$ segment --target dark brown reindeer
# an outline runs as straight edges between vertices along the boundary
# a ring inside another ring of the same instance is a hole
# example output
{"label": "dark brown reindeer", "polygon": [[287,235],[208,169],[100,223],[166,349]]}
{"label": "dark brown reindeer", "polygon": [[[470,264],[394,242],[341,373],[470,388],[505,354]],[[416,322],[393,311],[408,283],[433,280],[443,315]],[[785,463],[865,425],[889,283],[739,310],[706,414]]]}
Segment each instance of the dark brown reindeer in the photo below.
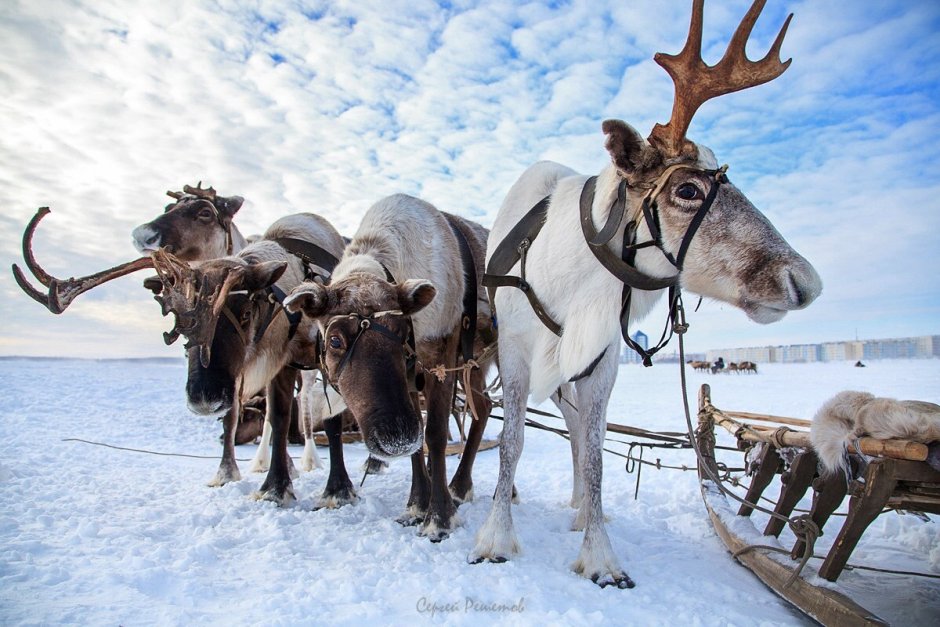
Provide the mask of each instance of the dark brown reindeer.
{"label": "dark brown reindeer", "polygon": [[[211,187],[203,188],[200,181],[195,187],[184,185],[182,192],[167,191],[167,195],[177,201],[166,206],[164,213],[153,220],[137,227],[132,233],[134,245],[141,253],[148,254],[161,248],[183,261],[196,262],[238,254],[248,243],[232,220],[245,200],[239,196],[222,197]],[[253,434],[252,425],[243,425],[244,415],[224,415],[222,441],[226,449],[223,453],[224,467],[228,469],[218,473],[208,485],[219,486],[241,477],[233,468],[234,452],[233,446]],[[292,442],[305,442],[302,468],[308,470],[322,466],[313,444],[311,423],[309,407],[311,398],[316,392],[298,395],[298,406],[292,414],[290,434]],[[269,422],[264,420],[258,449],[248,468],[254,472],[268,471],[271,455],[270,450],[271,428]],[[297,426],[298,420],[304,422],[302,439]],[[238,411],[237,406],[228,411]]]}
{"label": "dark brown reindeer", "polygon": [[[369,209],[327,286],[304,282],[284,301],[289,311],[300,311],[318,323],[324,340],[323,365],[331,383],[339,390],[357,422],[370,453],[381,458],[412,456],[412,485],[405,514],[398,520],[404,524],[421,524],[420,533],[438,542],[448,535],[454,524],[456,503],[473,497],[470,471],[490,408],[482,395],[483,369],[472,370],[471,395],[483,404],[480,419],[473,422],[464,456],[448,489],[445,456],[448,418],[452,403],[462,330],[474,325],[493,333],[488,304],[480,287],[486,228],[440,211],[424,201],[401,194],[382,199]],[[413,341],[427,409],[426,428],[423,424],[415,396],[409,382],[410,337]],[[426,465],[421,444],[426,437],[429,459]],[[468,313],[468,304],[480,307],[478,313]]]}
{"label": "dark brown reindeer", "polygon": [[[678,288],[733,304],[759,323],[775,322],[789,311],[807,307],[821,293],[822,283],[811,265],[795,252],[750,201],[729,181],[710,149],[685,138],[695,110],[709,99],[774,80],[789,66],[778,58],[789,17],[763,60],[748,61],[744,47],[765,0],[755,0],[733,36],[720,63],[708,67],[701,58],[703,0],[694,0],[687,43],[678,55],[654,55],[676,84],[670,123],[655,126],[647,139],[621,120],[603,122],[610,162],[596,177],[583,176],[560,164],[544,162],[531,166],[510,189],[494,221],[488,244],[488,272],[507,282],[521,274],[524,290],[499,288],[493,304],[499,313],[499,359],[505,418],[500,447],[500,469],[493,505],[468,558],[472,562],[504,562],[520,551],[511,508],[516,466],[521,454],[527,398],[543,401],[562,387],[578,411],[563,410],[570,434],[576,474],[571,503],[580,509],[571,527],[585,532],[573,571],[602,586],[634,587],[607,535],[602,505],[602,448],[608,402],[617,374],[616,361],[621,335],[627,340],[628,321],[643,318],[669,287],[671,312],[679,312]],[[524,256],[514,255],[519,230],[528,234]],[[533,236],[529,223],[541,228]]]}
{"label": "dark brown reindeer", "polygon": [[[232,410],[235,403],[265,389],[266,414],[272,430],[273,452],[267,477],[258,495],[283,505],[292,501],[291,463],[287,453],[287,439],[298,368],[315,366],[310,357],[316,354],[317,328],[298,315],[288,315],[281,304],[286,293],[306,278],[329,276],[320,254],[338,258],[345,242],[327,221],[313,214],[297,214],[276,221],[259,241],[246,247],[237,255],[197,263],[191,268],[161,261],[172,257],[156,252],[154,258],[160,280],[158,300],[162,302],[165,313],[173,312],[176,318],[174,333],[187,337],[189,368],[187,391],[190,408],[197,413]],[[325,422],[330,445],[331,469],[324,498],[331,506],[356,499],[342,460],[339,414],[343,408],[336,405],[336,415]],[[227,354],[219,359],[213,354],[220,350]],[[305,254],[301,243],[312,245]]]}
{"label": "dark brown reindeer", "polygon": [[[260,390],[266,389],[266,411],[273,430],[274,453],[269,473],[258,496],[284,504],[293,499],[287,443],[287,431],[298,366],[316,352],[317,330],[301,316],[286,316],[279,300],[305,278],[329,274],[317,262],[309,263],[286,249],[307,243],[308,259],[316,259],[323,252],[335,258],[341,254],[344,242],[329,223],[314,214],[299,214],[283,218],[270,227],[262,240],[246,248],[237,255],[187,264],[162,248],[147,256],[86,277],[61,280],[46,273],[36,262],[31,249],[32,236],[39,221],[50,211],[43,207],[30,222],[23,237],[24,258],[30,270],[49,291],[44,294],[32,286],[18,266],[12,268],[21,289],[54,313],[61,313],[78,295],[103,283],[141,269],[154,268],[159,275],[144,282],[154,292],[164,314],[174,314],[174,328],[163,336],[168,344],[185,336],[189,373],[186,386],[187,402],[193,413],[238,415],[237,406]],[[327,421],[327,434],[330,440],[331,470],[324,498],[333,504],[356,498],[341,458],[340,421],[338,416]],[[222,482],[239,479],[232,439],[226,442],[217,478]]]}

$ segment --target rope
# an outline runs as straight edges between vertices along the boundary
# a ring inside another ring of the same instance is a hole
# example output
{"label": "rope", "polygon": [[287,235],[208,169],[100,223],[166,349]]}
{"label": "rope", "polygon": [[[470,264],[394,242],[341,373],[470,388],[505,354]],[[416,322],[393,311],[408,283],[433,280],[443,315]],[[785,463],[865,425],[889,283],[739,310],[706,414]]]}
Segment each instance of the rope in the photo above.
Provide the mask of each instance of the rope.
{"label": "rope", "polygon": [[[110,444],[77,438],[65,438],[60,441],[67,442],[78,442],[119,450],[161,456],[200,459],[212,459],[217,460],[222,458],[219,456],[197,455],[179,453],[171,453],[142,449],[118,446]],[[242,462],[246,462],[251,460],[238,458],[234,461]]]}
{"label": "rope", "polygon": [[[796,536],[804,543],[804,553],[799,565],[785,584],[784,588],[789,587],[801,573],[803,568],[813,554],[814,544],[820,533],[818,527],[805,514],[791,519],[754,503],[750,503],[727,488],[720,477],[715,474],[709,464],[705,461],[696,439],[689,408],[686,373],[685,368],[684,335],[688,329],[680,294],[677,298],[675,332],[678,338],[681,389],[688,434],[698,461],[698,466],[716,486],[722,494],[735,500],[755,510],[787,523]],[[742,549],[741,553],[756,548],[760,545],[751,545]],[[710,434],[706,434],[714,444],[714,428]],[[796,522],[801,519],[808,519],[809,525],[805,522]]]}

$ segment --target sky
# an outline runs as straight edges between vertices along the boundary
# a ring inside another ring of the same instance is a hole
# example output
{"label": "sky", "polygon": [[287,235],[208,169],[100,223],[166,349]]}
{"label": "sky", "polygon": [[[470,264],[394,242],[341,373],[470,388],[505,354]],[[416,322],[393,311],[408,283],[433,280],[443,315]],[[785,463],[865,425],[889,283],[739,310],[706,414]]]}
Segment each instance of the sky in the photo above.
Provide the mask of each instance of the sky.
{"label": "sky", "polygon": [[[83,276],[137,257],[129,235],[135,226],[155,218],[170,200],[165,193],[202,180],[222,194],[246,197],[235,222],[244,234],[259,233],[280,216],[302,211],[318,212],[350,236],[369,205],[387,195],[403,191],[490,227],[506,192],[528,165],[547,158],[594,175],[609,162],[600,123],[607,118],[623,119],[645,134],[670,117],[672,80],[651,58],[656,51],[678,53],[686,39],[690,0],[511,2],[358,0],[354,2],[176,1],[155,2],[8,0],[0,4],[0,200],[0,355],[99,357],[182,356],[180,345],[164,346],[161,333],[173,326],[141,284],[144,271],[82,294],[64,314],[56,317],[20,292],[8,267],[21,261],[21,232],[40,205],[52,207],[33,240],[37,259],[53,276]],[[780,79],[708,102],[696,113],[688,137],[712,149],[735,183],[821,275],[825,287],[818,301],[772,325],[758,325],[730,305],[707,300],[693,313],[697,298],[686,295],[689,318],[686,351],[940,334],[940,4],[933,0],[861,0],[851,3],[769,0],[747,47],[751,58],[763,57],[788,12],[795,14],[781,53],[793,63]],[[709,0],[705,5],[704,58],[715,64],[750,3],[746,0]],[[657,338],[665,315],[658,310],[638,327]]]}

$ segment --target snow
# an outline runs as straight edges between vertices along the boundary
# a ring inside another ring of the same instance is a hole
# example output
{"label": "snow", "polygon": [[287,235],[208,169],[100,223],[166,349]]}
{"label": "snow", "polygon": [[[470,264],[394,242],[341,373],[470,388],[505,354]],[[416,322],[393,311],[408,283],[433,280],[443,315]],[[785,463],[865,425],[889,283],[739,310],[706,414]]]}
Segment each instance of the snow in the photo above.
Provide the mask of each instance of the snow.
{"label": "snow", "polygon": [[[479,453],[474,472],[477,499],[459,508],[462,524],[445,542],[434,544],[395,522],[407,498],[411,465],[405,460],[394,462],[385,474],[367,477],[358,504],[335,510],[312,510],[327,477],[324,468],[303,474],[293,483],[299,502],[286,509],[250,498],[264,476],[246,472],[255,446],[238,447],[244,480],[218,488],[206,487],[218,466],[220,423],[188,413],[183,394],[186,371],[184,362],[2,359],[0,373],[5,383],[0,415],[0,624],[265,624],[479,624],[793,625],[810,623],[735,562],[710,526],[694,473],[643,466],[638,500],[633,499],[637,475],[625,473],[623,458],[605,453],[604,501],[612,544],[637,587],[631,590],[602,589],[570,572],[582,535],[571,531],[569,447],[558,435],[529,428],[516,482],[522,502],[512,510],[523,553],[509,563],[470,565],[465,559],[487,514],[499,464],[497,449]],[[760,375],[687,373],[692,403],[701,384],[708,382],[716,407],[809,418],[826,399],[843,389],[861,389],[880,395],[940,402],[940,360],[872,361],[863,370],[845,362],[810,364],[760,364]],[[624,364],[608,411],[610,421],[660,431],[685,431],[677,365],[659,364],[650,369]],[[844,573],[836,586],[895,625],[933,625],[940,614],[940,581],[856,570]],[[889,512],[873,522],[850,562],[940,574],[940,524]],[[692,452],[652,449],[643,458],[669,464],[695,466]],[[206,459],[152,455],[91,445],[66,438],[79,438],[118,446],[211,457]],[[362,445],[346,446],[347,465],[356,482],[366,455]],[[835,534],[828,526],[816,549],[824,553]],[[487,437],[497,437],[502,422],[491,420]],[[727,452],[727,461],[740,467],[741,455]],[[625,453],[628,446],[612,441],[609,448]],[[780,541],[787,548],[793,541],[786,530]]]}

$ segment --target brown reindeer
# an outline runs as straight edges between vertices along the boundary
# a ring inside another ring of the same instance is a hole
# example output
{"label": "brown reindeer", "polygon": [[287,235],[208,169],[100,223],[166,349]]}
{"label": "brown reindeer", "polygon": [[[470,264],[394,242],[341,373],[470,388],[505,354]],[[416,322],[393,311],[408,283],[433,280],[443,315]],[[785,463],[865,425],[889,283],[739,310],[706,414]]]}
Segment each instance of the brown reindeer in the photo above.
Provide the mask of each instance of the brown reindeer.
{"label": "brown reindeer", "polygon": [[749,361],[743,361],[738,363],[737,368],[737,372],[752,373],[756,374],[758,372],[756,363]]}
{"label": "brown reindeer", "polygon": [[[337,258],[341,253],[344,241],[328,222],[313,214],[299,214],[283,218],[271,226],[260,241],[245,248],[237,255],[198,263],[188,273],[173,264],[156,263],[162,284],[159,298],[163,303],[165,312],[172,311],[176,316],[175,332],[187,337],[189,366],[187,393],[191,410],[198,412],[227,410],[240,401],[265,388],[267,419],[272,428],[273,452],[268,474],[258,496],[284,504],[293,499],[287,439],[298,367],[309,364],[309,356],[316,353],[317,330],[299,316],[289,316],[280,304],[291,289],[312,275],[327,276],[329,271],[288,251],[299,242],[305,242]],[[337,415],[327,421],[327,434],[330,439],[331,473],[325,498],[352,501],[355,495],[342,462],[339,440],[340,419]],[[217,358],[212,355],[218,350],[236,354]],[[231,315],[221,315],[233,307],[237,308]]]}
{"label": "brown reindeer", "polygon": [[[381,458],[412,456],[412,486],[405,514],[398,520],[404,524],[421,524],[421,534],[440,542],[454,526],[455,503],[473,497],[470,470],[490,407],[484,407],[479,420],[473,422],[465,454],[448,490],[445,456],[447,423],[455,388],[455,370],[463,329],[479,323],[493,333],[488,304],[480,287],[486,229],[464,219],[441,212],[422,200],[399,194],[379,201],[369,209],[327,286],[304,282],[285,302],[289,311],[300,311],[318,323],[324,340],[322,363],[331,384],[339,390],[358,423],[369,452]],[[428,414],[424,428],[409,379],[410,359],[416,357]],[[482,402],[483,372],[475,369],[470,394]],[[429,460],[426,465],[421,447],[426,436]],[[477,316],[467,311],[469,304],[480,308]]]}
{"label": "brown reindeer", "polygon": [[[260,241],[264,236],[243,237],[232,219],[245,200],[240,196],[222,197],[212,187],[202,188],[201,182],[195,187],[184,185],[182,192],[167,191],[167,195],[177,200],[167,206],[163,214],[151,221],[135,228],[132,234],[135,247],[142,253],[147,254],[161,248],[174,254],[176,258],[189,262],[204,261],[238,253],[250,242]],[[302,469],[306,471],[323,466],[313,443],[313,417],[311,407],[319,393],[305,380],[310,377],[302,375],[307,392],[297,395],[298,407],[292,413],[289,435],[289,443],[305,445],[302,461]],[[226,442],[233,436],[236,444],[253,440],[255,424],[242,424],[247,416],[224,416],[222,441]],[[249,467],[254,472],[267,472],[270,462],[270,448],[271,428],[268,422],[262,421],[263,426],[259,447]],[[209,486],[217,486],[233,479],[226,473],[218,473]],[[302,433],[298,423],[303,423]]]}
{"label": "brown reindeer", "polygon": [[[147,256],[83,278],[60,280],[46,273],[34,259],[30,244],[36,225],[50,211],[43,207],[30,222],[23,237],[24,256],[28,267],[49,292],[44,294],[32,286],[16,264],[13,269],[17,282],[26,293],[55,313],[61,313],[77,296],[107,281],[144,268],[156,268],[158,276],[144,282],[155,293],[165,315],[174,313],[174,328],[163,336],[168,344],[185,336],[189,373],[186,385],[187,402],[193,413],[239,415],[238,406],[264,388],[266,392],[266,413],[272,428],[275,448],[271,468],[258,496],[284,504],[293,499],[287,443],[287,434],[297,370],[315,350],[317,331],[300,316],[286,315],[281,304],[284,295],[306,278],[329,275],[325,268],[309,259],[340,256],[345,242],[325,219],[312,214],[298,214],[277,220],[259,241],[232,256],[187,264],[162,248]],[[326,422],[332,462],[325,497],[350,501],[356,497],[343,465],[338,415]],[[222,483],[240,478],[234,456],[234,428],[226,440],[216,481]],[[299,246],[311,254],[288,252]]]}
{"label": "brown reindeer", "polygon": [[195,188],[185,184],[182,192],[166,192],[177,201],[167,205],[163,214],[155,219],[135,228],[132,233],[133,243],[139,252],[147,254],[162,248],[184,261],[201,261],[236,254],[247,245],[247,241],[232,221],[245,200],[240,196],[222,197],[211,187],[201,188],[201,181]]}

